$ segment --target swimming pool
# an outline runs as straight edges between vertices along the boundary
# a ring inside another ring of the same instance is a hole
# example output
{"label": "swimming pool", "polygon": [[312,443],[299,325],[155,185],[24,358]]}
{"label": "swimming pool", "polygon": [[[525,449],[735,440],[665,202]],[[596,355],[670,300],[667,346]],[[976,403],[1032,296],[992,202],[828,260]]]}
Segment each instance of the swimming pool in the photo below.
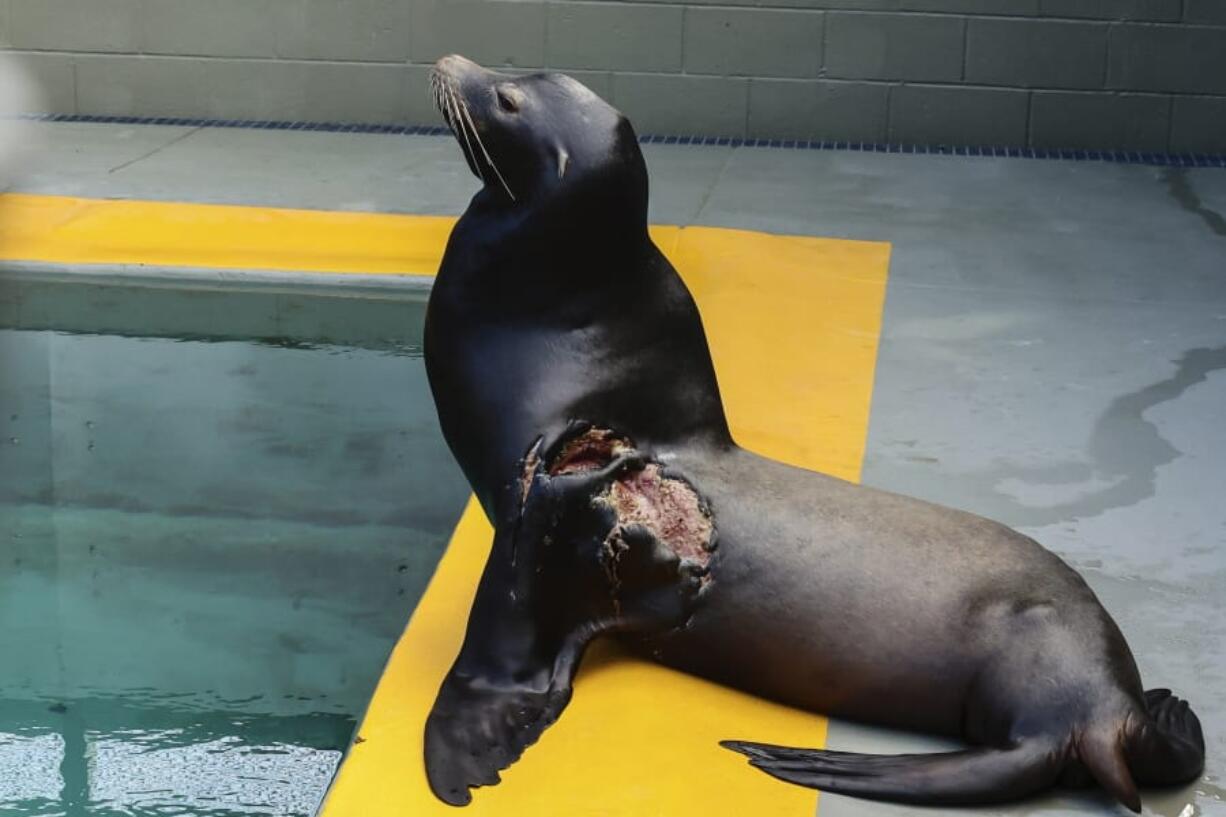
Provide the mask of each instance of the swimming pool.
{"label": "swimming pool", "polygon": [[212,284],[21,276],[0,281],[0,630],[0,813],[27,815],[313,815],[346,748],[394,643],[423,591],[468,493],[438,431],[419,351],[425,288],[402,284],[369,290],[218,282]]}

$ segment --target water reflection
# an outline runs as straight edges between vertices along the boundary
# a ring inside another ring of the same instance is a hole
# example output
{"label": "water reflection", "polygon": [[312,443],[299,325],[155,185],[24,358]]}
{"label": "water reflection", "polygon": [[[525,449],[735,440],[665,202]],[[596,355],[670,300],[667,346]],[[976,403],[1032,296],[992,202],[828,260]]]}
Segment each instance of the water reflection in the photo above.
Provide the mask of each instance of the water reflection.
{"label": "water reflection", "polygon": [[64,739],[58,734],[29,734],[0,732],[0,804],[7,806],[22,801],[38,810],[17,812],[24,814],[38,814],[49,813],[44,808],[58,804],[63,783],[60,772],[64,757]]}
{"label": "water reflection", "polygon": [[290,717],[262,716],[216,710],[166,709],[142,704],[140,697],[113,699],[74,700],[68,703],[10,702],[0,706],[0,719],[11,732],[0,732],[0,809],[6,814],[108,817],[183,814],[217,817],[245,815],[314,815],[356,723],[352,717],[319,713]]}
{"label": "water reflection", "polygon": [[[427,582],[468,492],[438,433],[415,337],[359,348],[307,337],[291,341],[163,338],[0,328],[0,699],[0,814],[76,817],[312,815],[324,794],[394,642]],[[420,328],[420,304],[407,304],[406,326]],[[352,306],[344,322],[362,322],[360,305]]]}

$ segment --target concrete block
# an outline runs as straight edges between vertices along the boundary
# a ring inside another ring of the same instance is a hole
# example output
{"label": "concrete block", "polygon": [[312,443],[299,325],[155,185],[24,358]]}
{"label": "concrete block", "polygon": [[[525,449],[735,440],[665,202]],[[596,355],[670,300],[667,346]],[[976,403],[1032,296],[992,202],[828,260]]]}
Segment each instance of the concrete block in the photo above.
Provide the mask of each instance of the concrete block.
{"label": "concrete block", "polygon": [[826,15],[826,75],[833,78],[923,81],[956,81],[961,79],[963,60],[964,18],[952,16],[907,15],[867,13],[831,12]]}
{"label": "concrete block", "polygon": [[1200,152],[1226,154],[1226,97],[1192,97],[1182,96],[1174,98],[1170,142],[1170,150],[1176,152]]}
{"label": "concrete block", "polygon": [[614,69],[622,71],[679,71],[681,67],[683,8],[679,6],[585,2],[550,3],[547,14],[546,65],[558,68]]}
{"label": "concrete block", "polygon": [[448,53],[460,53],[484,65],[501,66],[539,67],[545,65],[545,7],[543,3],[512,0],[419,0],[413,4],[408,54],[413,62],[433,62]]}
{"label": "concrete block", "polygon": [[1044,20],[986,19],[971,18],[968,22],[965,70],[965,80],[972,83],[1010,86],[1056,88],[1102,88],[1105,81],[1108,24]]}
{"label": "concrete block", "polygon": [[629,118],[638,134],[743,136],[745,131],[748,80],[736,78],[620,73],[613,74],[613,104]]}
{"label": "concrete block", "polygon": [[758,79],[750,80],[749,93],[748,136],[757,138],[820,139],[879,143],[885,141],[888,92],[888,86],[883,84],[833,81],[809,81]]}
{"label": "concrete block", "polygon": [[287,4],[282,0],[277,0],[285,9],[286,25],[277,40],[278,55],[285,58],[319,60],[347,60],[369,62],[403,62],[407,57],[409,49],[411,3],[400,0],[302,0]]}
{"label": "concrete block", "polygon": [[406,66],[384,65],[339,64],[316,62],[294,64],[295,73],[300,72],[307,82],[302,101],[302,109],[296,118],[300,120],[381,123],[400,123],[406,120],[409,96],[428,97],[428,85],[423,81],[415,88],[408,88],[409,73]]}
{"label": "concrete block", "polygon": [[684,63],[686,72],[728,75],[799,77],[817,77],[822,58],[823,14],[819,12],[766,9],[732,9],[690,7],[685,13]]}
{"label": "concrete block", "polygon": [[737,5],[763,5],[833,10],[932,12],[981,15],[1037,16],[1040,0],[994,0],[987,2],[980,0],[771,0],[767,2],[747,2],[743,0],[703,0],[703,4],[718,5],[728,4]]}
{"label": "concrete block", "polygon": [[408,87],[409,73],[407,66],[344,64],[306,62],[294,64],[288,83],[292,88],[297,81],[292,74],[299,73],[306,81],[306,87],[296,119],[310,121],[384,123],[401,123],[406,121],[410,100],[414,97],[428,99],[428,85],[423,78],[414,88]]}
{"label": "concrete block", "polygon": [[1034,147],[1158,151],[1166,151],[1170,112],[1170,100],[1167,96],[1140,94],[1088,93],[1035,91],[1032,95],[1029,144]]}
{"label": "concrete block", "polygon": [[279,0],[210,0],[204,3],[197,0],[141,0],[140,8],[137,51],[152,54],[233,57],[275,57],[278,33],[289,23],[289,5]]}
{"label": "concrete block", "polygon": [[1220,0],[1184,0],[1183,11],[1183,19],[1188,22],[1226,25],[1226,4]]}
{"label": "concrete block", "polygon": [[912,85],[891,88],[888,137],[891,142],[936,145],[1022,145],[1026,135],[1027,103],[1028,92],[1018,90]]}
{"label": "concrete block", "polygon": [[1181,11],[1181,0],[1040,0],[1040,14],[1044,16],[1055,17],[1168,22],[1179,21]]}
{"label": "concrete block", "polygon": [[[409,103],[406,66],[373,64],[285,61],[216,60],[208,64],[208,114],[213,117],[297,121],[387,123],[404,121]],[[427,93],[423,84],[414,94],[424,99]]]}
{"label": "concrete block", "polygon": [[[224,60],[147,56],[98,56],[80,56],[77,61],[78,106],[81,113],[105,115],[198,116],[226,119],[384,123],[404,121],[412,101],[407,86],[410,74],[406,66],[348,63],[230,59]],[[423,110],[429,109],[423,67],[416,96]]]}
{"label": "concrete block", "polygon": [[444,125],[445,121],[434,106],[429,91],[429,66],[417,66],[411,65],[404,67],[405,80],[404,121],[409,124],[420,125]]}
{"label": "concrete block", "polygon": [[[1040,0],[994,0],[988,4],[980,0],[894,0],[897,9],[907,11],[923,11],[972,14],[976,15],[985,14],[1020,16],[1037,15]],[[856,0],[841,0],[841,6],[856,7],[862,4]],[[883,0],[882,5],[889,6],[890,0]]]}
{"label": "concrete block", "polygon": [[13,46],[19,49],[61,51],[132,52],[139,49],[139,0],[19,0],[10,4],[11,41]]}
{"label": "concrete block", "polygon": [[76,113],[76,98],[73,55],[53,53],[28,53],[14,52],[10,56],[18,62],[36,88],[36,93],[32,101],[33,107],[24,113]]}
{"label": "concrete block", "polygon": [[1112,27],[1109,40],[1108,63],[1108,86],[1115,89],[1210,94],[1226,94],[1226,28],[1123,24]]}
{"label": "concrete block", "polygon": [[93,115],[188,116],[207,116],[208,80],[206,74],[209,60],[194,58],[156,57],[121,55],[81,55],[75,60],[78,113]]}

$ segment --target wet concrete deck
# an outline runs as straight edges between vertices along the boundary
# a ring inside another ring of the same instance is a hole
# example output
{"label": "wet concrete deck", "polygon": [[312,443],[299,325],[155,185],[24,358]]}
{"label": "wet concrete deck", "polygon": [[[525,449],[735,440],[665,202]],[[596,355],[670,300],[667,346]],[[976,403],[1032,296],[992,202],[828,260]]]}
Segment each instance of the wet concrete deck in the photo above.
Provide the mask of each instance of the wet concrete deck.
{"label": "wet concrete deck", "polygon": [[[738,227],[775,232],[890,241],[893,253],[863,482],[975,511],[1019,528],[1059,553],[1086,576],[1129,638],[1148,686],[1170,686],[1193,703],[1206,728],[1209,758],[1206,779],[1189,788],[1146,796],[1148,814],[1226,814],[1226,422],[1226,172],[1078,162],[894,155],[745,148],[647,146],[654,222]],[[32,126],[22,174],[11,186],[24,192],[437,214],[460,213],[476,186],[451,140],[440,138],[43,123]],[[891,752],[937,746],[929,740],[834,723],[827,743],[831,748]],[[1093,794],[1067,794],[971,814],[1117,813],[1117,808]],[[819,807],[824,817],[911,813],[917,810],[826,796]]]}

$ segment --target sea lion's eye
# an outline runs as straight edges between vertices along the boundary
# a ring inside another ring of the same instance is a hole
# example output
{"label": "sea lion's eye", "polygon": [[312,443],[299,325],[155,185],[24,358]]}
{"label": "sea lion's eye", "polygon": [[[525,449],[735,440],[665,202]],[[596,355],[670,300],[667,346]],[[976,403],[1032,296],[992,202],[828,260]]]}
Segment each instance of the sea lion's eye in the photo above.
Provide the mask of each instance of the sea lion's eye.
{"label": "sea lion's eye", "polygon": [[507,87],[500,87],[495,89],[499,106],[505,113],[517,113],[519,109],[520,97],[521,95],[511,88]]}

